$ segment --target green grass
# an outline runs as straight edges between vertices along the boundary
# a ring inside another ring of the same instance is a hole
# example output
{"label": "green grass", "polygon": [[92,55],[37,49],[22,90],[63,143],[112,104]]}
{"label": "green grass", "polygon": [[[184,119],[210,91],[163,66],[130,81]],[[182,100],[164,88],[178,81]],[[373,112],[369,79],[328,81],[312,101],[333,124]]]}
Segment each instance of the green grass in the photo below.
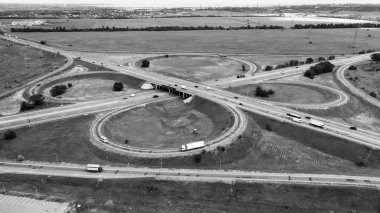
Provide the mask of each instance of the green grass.
{"label": "green grass", "polygon": [[218,183],[190,182],[161,181],[150,178],[140,179],[105,180],[97,187],[97,179],[67,178],[51,176],[20,175],[0,174],[0,181],[6,185],[8,191],[17,191],[33,195],[36,187],[40,195],[52,200],[65,201],[73,201],[73,205],[82,204],[75,212],[207,212],[249,212],[253,210],[260,212],[338,212],[377,212],[380,207],[380,195],[378,190],[373,188],[321,186],[261,183],[247,183],[237,182],[232,184]]}
{"label": "green grass", "polygon": [[[312,31],[312,38],[313,44],[308,44],[309,40],[309,30],[249,30],[227,31],[186,31],[164,32],[91,32],[65,33],[15,33],[20,37],[27,38],[38,42],[45,39],[49,45],[65,48],[96,50],[124,51],[133,53],[157,51],[162,52],[208,52],[231,53],[253,53],[283,55],[288,54],[293,55],[308,54],[313,55],[336,54],[357,52],[362,49],[376,49],[380,48],[380,43],[376,42],[380,37],[380,30],[371,30],[372,37],[367,37],[368,32],[364,29],[359,29],[357,40],[358,48],[354,49],[349,47],[357,29],[325,29]],[[72,47],[67,46],[71,43]]]}
{"label": "green grass", "polygon": [[[129,140],[128,145],[144,148],[175,148],[180,149],[181,145],[188,143],[202,140],[206,141],[214,138],[228,130],[233,125],[233,118],[231,114],[221,106],[208,101],[202,100],[201,101],[193,100],[200,104],[185,105],[182,99],[176,99],[174,100],[166,101],[152,104],[121,113],[111,118],[103,125],[102,129],[107,137],[116,142],[124,144],[124,140]],[[214,108],[214,112],[205,110],[205,108]],[[197,129],[198,134],[193,134],[193,129]],[[213,115],[217,112],[221,119]],[[203,107],[200,102],[206,102]]]}
{"label": "green grass", "polygon": [[[161,57],[157,57],[150,60],[150,67],[145,69],[150,71],[159,73],[160,74],[174,77],[192,81],[199,82],[212,80],[220,78],[232,76],[244,73],[242,70],[242,63],[237,61],[226,58],[218,57],[196,56],[169,56],[169,58]],[[140,62],[136,64],[139,66],[141,64]]]}
{"label": "green grass", "polygon": [[271,97],[263,98],[261,99],[265,100],[279,102],[299,104],[316,104],[327,103],[335,100],[339,97],[335,93],[316,87],[304,85],[291,84],[280,84],[282,83],[274,84],[263,84],[255,84],[245,85],[229,88],[227,89],[231,91],[239,94],[259,98],[255,96],[256,87],[260,86],[264,89],[268,90],[271,89],[275,91],[275,94],[270,96]]}
{"label": "green grass", "polygon": [[[0,73],[1,77],[0,80],[0,93],[4,92],[11,89],[22,85],[40,76],[48,73],[64,65],[66,60],[64,57],[60,56],[57,57],[56,54],[49,53],[47,52],[43,52],[43,58],[40,59],[41,51],[36,49],[21,45],[15,44],[10,45],[12,46],[7,46],[7,42],[1,39],[0,40]],[[24,58],[28,58],[26,64]]]}

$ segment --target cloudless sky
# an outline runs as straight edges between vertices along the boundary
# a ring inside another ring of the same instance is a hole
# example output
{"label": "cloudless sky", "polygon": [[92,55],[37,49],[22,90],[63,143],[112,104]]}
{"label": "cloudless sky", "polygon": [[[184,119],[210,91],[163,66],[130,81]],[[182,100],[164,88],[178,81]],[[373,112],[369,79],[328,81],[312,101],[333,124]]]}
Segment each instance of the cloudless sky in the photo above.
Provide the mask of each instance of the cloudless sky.
{"label": "cloudless sky", "polygon": [[213,6],[254,6],[259,5],[263,6],[272,5],[283,5],[306,4],[320,4],[343,3],[380,4],[380,0],[0,0],[0,3],[36,3],[43,4],[47,3],[49,4],[53,3],[68,4],[111,4],[123,6],[128,7],[198,7],[201,5],[202,7]]}

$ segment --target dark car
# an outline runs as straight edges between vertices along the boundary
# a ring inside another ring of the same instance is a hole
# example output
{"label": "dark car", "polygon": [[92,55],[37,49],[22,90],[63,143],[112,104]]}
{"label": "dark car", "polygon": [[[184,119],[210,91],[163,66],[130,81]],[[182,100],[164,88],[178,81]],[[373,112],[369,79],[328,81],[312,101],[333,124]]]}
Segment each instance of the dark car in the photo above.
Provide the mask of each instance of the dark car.
{"label": "dark car", "polygon": [[234,98],[237,99],[239,98],[235,96]]}
{"label": "dark car", "polygon": [[308,116],[304,117],[307,119],[311,119],[312,118]]}
{"label": "dark car", "polygon": [[174,86],[178,86],[176,83]]}
{"label": "dark car", "polygon": [[352,130],[357,130],[357,127],[351,126],[353,127],[348,128]]}
{"label": "dark car", "polygon": [[156,95],[153,95],[153,98],[158,98],[160,96]]}
{"label": "dark car", "polygon": [[241,104],[240,102],[239,105],[243,106],[242,102]]}
{"label": "dark car", "polygon": [[198,88],[198,86],[196,85],[193,87]]}

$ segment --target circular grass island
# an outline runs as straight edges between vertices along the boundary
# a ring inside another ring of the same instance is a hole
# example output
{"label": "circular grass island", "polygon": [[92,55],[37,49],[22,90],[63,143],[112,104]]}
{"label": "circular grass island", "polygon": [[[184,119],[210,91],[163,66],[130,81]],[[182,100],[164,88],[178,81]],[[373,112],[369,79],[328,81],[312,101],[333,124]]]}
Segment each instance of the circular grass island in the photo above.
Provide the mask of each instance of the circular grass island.
{"label": "circular grass island", "polygon": [[272,89],[275,93],[267,97],[261,99],[275,102],[295,104],[323,104],[332,102],[338,99],[339,95],[330,90],[315,86],[302,84],[292,83],[263,83],[261,84],[255,84],[243,85],[229,88],[227,89],[238,94],[259,98],[255,95],[256,89],[259,86],[266,90]]}
{"label": "circular grass island", "polygon": [[[249,66],[243,62],[229,58],[225,57],[215,56],[209,56],[205,55],[201,56],[193,55],[168,55],[168,57],[162,56],[158,57],[146,58],[150,63],[149,68],[144,68],[144,69],[160,74],[164,75],[183,79],[195,82],[203,82],[233,76],[240,74],[244,74],[249,68]],[[141,67],[142,60],[135,63],[136,67]],[[242,69],[242,65],[244,65],[246,70],[244,72]]]}
{"label": "circular grass island", "polygon": [[234,117],[226,108],[207,100],[199,98],[194,98],[192,102],[188,105],[184,104],[181,99],[168,100],[160,102],[149,104],[144,107],[140,107],[125,111],[108,118],[101,127],[101,133],[115,143],[126,145],[133,147],[147,149],[180,149],[181,145],[202,140],[206,142],[215,138],[228,131],[234,122]]}

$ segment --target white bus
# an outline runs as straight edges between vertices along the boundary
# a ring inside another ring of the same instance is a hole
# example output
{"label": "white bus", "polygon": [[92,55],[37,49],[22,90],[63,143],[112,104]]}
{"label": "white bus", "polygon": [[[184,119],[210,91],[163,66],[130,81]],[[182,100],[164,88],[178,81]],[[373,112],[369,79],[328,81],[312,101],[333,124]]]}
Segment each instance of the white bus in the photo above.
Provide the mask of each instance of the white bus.
{"label": "white bus", "polygon": [[292,118],[290,117],[295,118],[301,119],[302,117],[299,115],[291,113],[288,113],[286,114],[288,118]]}
{"label": "white bus", "polygon": [[86,167],[86,171],[91,172],[102,172],[103,170],[103,169],[100,165],[96,164],[87,164]]}

